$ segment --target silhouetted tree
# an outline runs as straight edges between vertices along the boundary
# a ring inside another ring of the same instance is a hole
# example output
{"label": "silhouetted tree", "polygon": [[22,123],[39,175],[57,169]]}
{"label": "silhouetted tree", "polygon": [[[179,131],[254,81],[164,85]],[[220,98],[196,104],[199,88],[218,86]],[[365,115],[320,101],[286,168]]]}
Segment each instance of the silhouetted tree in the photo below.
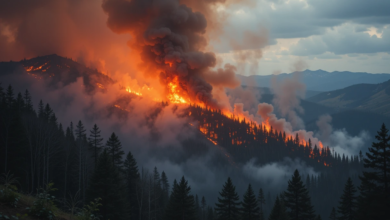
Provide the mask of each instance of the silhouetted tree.
{"label": "silhouetted tree", "polygon": [[112,160],[114,166],[118,168],[121,168],[123,163],[122,158],[123,154],[124,156],[124,151],[122,150],[122,146],[120,141],[119,140],[118,135],[117,137],[115,133],[112,133],[112,134],[108,140],[107,141],[106,146],[108,151],[113,159]]}
{"label": "silhouetted tree", "polygon": [[265,219],[264,215],[264,211],[265,199],[264,194],[262,188],[260,188],[258,197],[259,207],[259,218],[260,220],[264,220]]}
{"label": "silhouetted tree", "polygon": [[238,194],[236,192],[235,187],[229,177],[225,183],[222,190],[219,194],[220,194],[220,197],[218,197],[218,203],[216,203],[216,207],[215,209],[217,217],[217,219],[222,220],[236,220],[240,218],[240,214],[239,207],[240,203]]}
{"label": "silhouetted tree", "polygon": [[194,197],[190,195],[191,188],[188,184],[183,175],[181,179],[179,184],[174,184],[171,196],[170,196],[165,215],[164,219],[169,220],[193,220],[197,219],[195,208],[195,204]]}
{"label": "silhouetted tree", "polygon": [[279,198],[279,196],[277,196],[275,202],[275,203],[270,214],[269,219],[270,220],[288,220],[288,215],[285,207],[282,203]]}
{"label": "silhouetted tree", "polygon": [[98,156],[100,152],[101,151],[103,138],[101,138],[101,132],[99,128],[95,123],[91,131],[90,129],[90,134],[88,139],[90,144],[92,148],[94,153],[93,155],[95,163],[95,167],[96,167]]}
{"label": "silhouetted tree", "polygon": [[352,182],[351,178],[348,178],[347,182],[340,200],[340,204],[338,208],[338,213],[341,215],[337,218],[340,220],[351,220],[355,219],[356,205],[356,190]]}
{"label": "silhouetted tree", "polygon": [[329,217],[330,220],[337,220],[337,217],[336,210],[333,206],[331,213]]}
{"label": "silhouetted tree", "polygon": [[91,201],[96,198],[101,198],[100,202],[102,205],[99,209],[99,213],[103,219],[127,219],[126,205],[126,201],[123,192],[124,188],[123,187],[121,176],[118,169],[114,168],[111,157],[105,149],[100,156],[95,170],[92,175],[87,195],[89,200]]}
{"label": "silhouetted tree", "polygon": [[388,131],[384,123],[381,128],[375,137],[378,142],[373,142],[371,147],[369,148],[365,158],[363,159],[365,168],[369,168],[369,170],[363,172],[363,176],[360,177],[361,181],[361,184],[359,188],[360,192],[358,199],[358,210],[357,219],[384,219],[389,215],[388,208],[390,206],[389,185],[390,179],[389,175],[390,171],[390,138]]}
{"label": "silhouetted tree", "polygon": [[254,192],[251,186],[251,184],[250,183],[243,197],[243,199],[241,211],[241,217],[242,219],[251,220],[258,220],[259,218],[259,214],[260,208],[259,208],[255,193]]}
{"label": "silhouetted tree", "polygon": [[304,185],[299,174],[298,170],[295,170],[291,180],[288,181],[288,186],[287,190],[284,195],[285,195],[285,204],[288,209],[288,212],[291,220],[311,220],[315,218],[313,207],[309,196],[308,191]]}

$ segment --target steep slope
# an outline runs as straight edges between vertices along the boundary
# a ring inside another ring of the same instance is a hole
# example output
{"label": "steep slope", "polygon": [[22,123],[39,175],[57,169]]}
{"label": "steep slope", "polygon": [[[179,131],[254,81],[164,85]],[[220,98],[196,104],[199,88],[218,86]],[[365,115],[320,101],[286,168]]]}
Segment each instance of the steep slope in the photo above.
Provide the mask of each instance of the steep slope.
{"label": "steep slope", "polygon": [[24,60],[17,62],[0,62],[0,76],[10,75],[22,72],[27,74],[37,79],[43,79],[50,80],[50,86],[66,85],[75,82],[79,77],[83,77],[85,87],[89,92],[95,89],[104,89],[106,84],[112,83],[114,81],[109,77],[96,70],[87,67],[68,58],[65,58],[55,54],[33,58],[29,60]]}
{"label": "steep slope", "polygon": [[[348,71],[340,72],[337,71],[333,72],[329,72],[321,70],[311,71],[313,70],[304,70],[301,74],[301,78],[302,82],[307,86],[307,90],[320,91],[330,91],[347,87],[355,84],[364,83],[370,83],[374,84],[383,82],[390,79],[390,74],[373,74],[362,72],[346,72]],[[238,75],[243,85],[252,85],[256,82],[256,86],[263,87],[271,87],[271,80],[275,75],[256,75],[248,76]],[[283,73],[276,76],[277,78],[279,80],[292,77],[292,74]]]}
{"label": "steep slope", "polygon": [[310,101],[325,105],[331,107],[341,109],[354,109],[366,111],[370,111],[387,116],[390,116],[390,80],[383,83],[377,84],[361,84],[355,85],[342,89],[329,92],[325,92],[314,96],[308,99]]}

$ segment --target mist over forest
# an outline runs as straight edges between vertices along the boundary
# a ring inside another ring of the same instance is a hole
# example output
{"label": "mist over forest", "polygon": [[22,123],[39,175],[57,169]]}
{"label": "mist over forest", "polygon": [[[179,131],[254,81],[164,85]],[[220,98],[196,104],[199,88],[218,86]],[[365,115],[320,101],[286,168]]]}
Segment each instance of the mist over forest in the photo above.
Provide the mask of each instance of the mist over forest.
{"label": "mist over forest", "polygon": [[[389,174],[390,150],[390,77],[386,63],[389,58],[389,13],[381,10],[390,5],[383,1],[369,4],[364,0],[353,7],[332,1],[261,1],[125,0],[80,1],[62,0],[54,2],[47,0],[32,1],[18,0],[0,3],[0,69],[0,219],[75,219],[222,220],[249,220],[390,219],[387,208],[390,204]],[[359,17],[362,7],[373,9]],[[301,16],[311,18],[312,23],[303,22]],[[360,39],[359,50],[352,39]],[[282,24],[289,20],[291,28]]]}

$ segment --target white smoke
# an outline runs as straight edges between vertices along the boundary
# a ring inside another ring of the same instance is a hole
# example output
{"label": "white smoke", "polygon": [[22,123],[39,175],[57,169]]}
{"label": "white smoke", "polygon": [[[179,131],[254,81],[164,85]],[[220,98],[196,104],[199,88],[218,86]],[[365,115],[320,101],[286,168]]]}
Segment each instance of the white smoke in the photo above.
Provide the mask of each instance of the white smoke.
{"label": "white smoke", "polygon": [[330,115],[322,115],[316,123],[319,129],[318,133],[316,135],[320,140],[324,142],[324,144],[330,146],[333,150],[339,154],[343,154],[351,156],[352,155],[356,155],[366,146],[366,142],[370,139],[368,132],[363,130],[358,136],[352,136],[347,132],[345,128],[340,130],[334,130],[331,124],[332,118]]}
{"label": "white smoke", "polygon": [[316,176],[320,173],[315,172],[313,167],[308,166],[303,162],[298,159],[293,160],[290,158],[284,158],[284,160],[280,162],[275,162],[260,166],[255,164],[256,160],[254,159],[251,160],[244,165],[243,170],[244,174],[251,178],[260,182],[264,185],[268,185],[280,188],[285,188],[289,179],[290,179],[296,169],[297,169],[302,177],[308,175],[312,175]]}

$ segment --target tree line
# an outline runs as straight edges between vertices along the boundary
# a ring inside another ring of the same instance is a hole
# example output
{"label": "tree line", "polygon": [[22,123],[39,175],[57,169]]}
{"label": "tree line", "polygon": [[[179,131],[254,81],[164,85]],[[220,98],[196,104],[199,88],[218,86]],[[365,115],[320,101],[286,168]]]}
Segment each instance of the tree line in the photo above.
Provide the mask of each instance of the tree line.
{"label": "tree line", "polygon": [[[173,220],[177,219],[216,220],[244,220],[258,219],[283,220],[354,219],[388,219],[389,191],[390,136],[384,124],[376,136],[377,141],[373,143],[366,155],[352,160],[341,159],[339,168],[348,171],[350,166],[365,166],[357,175],[351,175],[343,184],[327,186],[327,190],[336,187],[344,189],[336,196],[337,204],[327,213],[316,211],[314,200],[321,201],[319,190],[323,192],[325,183],[336,183],[329,180],[333,174],[329,171],[317,177],[310,176],[302,177],[297,169],[288,182],[287,188],[273,197],[266,195],[261,187],[257,193],[250,183],[241,200],[236,190],[232,179],[228,178],[219,193],[215,204],[208,204],[205,198],[193,194],[190,186],[184,176],[170,184],[167,175],[156,168],[151,172],[139,167],[133,154],[124,152],[119,137],[113,132],[105,142],[97,125],[93,126],[88,133],[81,120],[74,126],[72,122],[64,129],[49,104],[39,102],[37,112],[33,107],[31,96],[28,91],[15,95],[11,85],[5,91],[0,85],[0,110],[1,160],[0,169],[4,172],[11,172],[20,178],[20,191],[34,194],[36,189],[53,182],[59,190],[55,192],[60,207],[66,210],[65,202],[78,194],[82,205],[99,198],[102,205],[97,213],[103,219],[152,219]],[[267,212],[267,206],[272,208]]]}

